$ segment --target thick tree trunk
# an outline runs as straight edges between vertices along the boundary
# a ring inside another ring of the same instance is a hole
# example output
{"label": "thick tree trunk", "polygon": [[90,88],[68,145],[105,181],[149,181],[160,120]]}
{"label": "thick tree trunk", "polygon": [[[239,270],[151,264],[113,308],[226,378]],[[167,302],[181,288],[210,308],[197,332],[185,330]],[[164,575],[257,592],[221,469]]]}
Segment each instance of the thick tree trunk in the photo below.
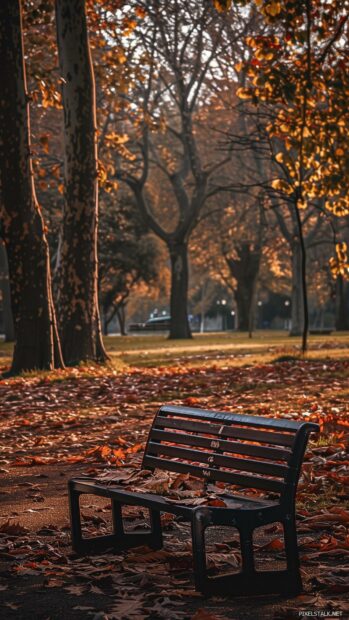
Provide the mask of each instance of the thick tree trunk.
{"label": "thick tree trunk", "polygon": [[73,365],[85,360],[105,361],[107,357],[102,340],[98,301],[98,271],[97,248],[98,205],[97,153],[96,130],[95,88],[93,70],[88,39],[84,0],[56,0],[57,35],[61,76],[63,80],[62,90],[64,113],[64,158],[65,202],[61,235],[61,251],[58,274],[58,288],[59,326],[64,359],[68,365]]}
{"label": "thick tree trunk", "polygon": [[309,318],[308,305],[307,282],[306,271],[306,250],[303,229],[303,225],[297,200],[294,205],[297,223],[298,235],[300,250],[300,265],[301,277],[300,277],[302,296],[302,310],[303,314],[302,337],[302,351],[304,355],[307,352],[308,344]]}
{"label": "thick tree trunk", "polygon": [[123,304],[116,309],[116,313],[118,320],[119,325],[120,333],[123,337],[127,335],[126,328],[126,324],[125,307]]}
{"label": "thick tree trunk", "polygon": [[188,282],[189,278],[188,267],[188,250],[187,243],[183,241],[177,242],[168,242],[171,265],[171,281],[170,312],[171,318],[169,339],[184,339],[192,337],[191,331],[188,318]]}
{"label": "thick tree trunk", "polygon": [[0,241],[0,286],[2,306],[3,324],[4,333],[6,342],[13,342],[15,339],[14,324],[11,303],[11,299],[8,264],[6,249],[4,244]]}
{"label": "thick tree trunk", "polygon": [[339,275],[336,281],[336,318],[335,322],[336,330],[342,331],[349,330],[349,284],[343,278],[343,276]]}
{"label": "thick tree trunk", "polygon": [[50,369],[63,366],[52,299],[49,251],[44,229],[43,219],[36,199],[30,153],[30,137],[28,99],[26,92],[26,81],[23,51],[21,20],[21,9],[19,0],[3,0],[0,4],[0,54],[2,70],[0,85],[0,203],[2,226],[2,235],[6,245],[9,267],[12,306],[16,338],[11,370],[12,374],[27,370],[40,369]]}
{"label": "thick tree trunk", "polygon": [[299,240],[297,239],[293,241],[291,248],[292,255],[291,259],[292,263],[292,281],[291,304],[291,325],[290,336],[300,336],[302,333],[304,321],[303,301],[302,278],[302,272],[301,263],[302,259],[301,254],[301,248]]}
{"label": "thick tree trunk", "polygon": [[106,336],[108,335],[109,320],[108,320],[106,312],[105,314],[104,312],[102,316],[103,318],[103,335]]}
{"label": "thick tree trunk", "polygon": [[238,256],[238,259],[226,257],[226,261],[231,274],[237,283],[234,293],[238,311],[237,322],[237,329],[240,331],[246,331],[252,333],[254,325],[256,295],[256,291],[261,259],[261,243],[257,243],[253,248],[250,243],[243,243],[235,248]]}
{"label": "thick tree trunk", "polygon": [[237,328],[239,331],[243,331],[251,333],[253,331],[254,323],[254,311],[255,297],[256,281],[246,278],[238,281],[234,294],[237,306],[238,316]]}

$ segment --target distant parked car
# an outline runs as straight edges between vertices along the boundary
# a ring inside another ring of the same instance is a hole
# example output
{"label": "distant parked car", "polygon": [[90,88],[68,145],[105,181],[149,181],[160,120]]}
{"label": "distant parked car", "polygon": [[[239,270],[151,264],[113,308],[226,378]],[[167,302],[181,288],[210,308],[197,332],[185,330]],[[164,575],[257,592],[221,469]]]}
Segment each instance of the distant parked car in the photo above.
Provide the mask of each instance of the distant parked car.
{"label": "distant parked car", "polygon": [[154,317],[147,320],[144,326],[144,329],[148,331],[169,330],[170,328],[170,324],[171,318],[168,314],[164,316]]}
{"label": "distant parked car", "polygon": [[171,318],[168,314],[164,316],[154,317],[149,319],[144,323],[134,323],[129,325],[129,331],[166,331],[170,329],[170,322]]}
{"label": "distant parked car", "polygon": [[129,332],[133,332],[140,331],[144,330],[144,323],[131,323],[130,325],[129,323],[128,330]]}

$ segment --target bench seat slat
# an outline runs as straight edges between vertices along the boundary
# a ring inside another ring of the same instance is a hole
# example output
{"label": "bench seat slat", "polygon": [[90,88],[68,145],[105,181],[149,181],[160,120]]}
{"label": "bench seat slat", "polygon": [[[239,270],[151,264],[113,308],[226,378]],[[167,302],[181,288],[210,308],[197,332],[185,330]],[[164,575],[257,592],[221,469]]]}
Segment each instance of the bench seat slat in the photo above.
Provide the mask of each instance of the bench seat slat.
{"label": "bench seat slat", "polygon": [[214,424],[207,424],[207,422],[201,422],[189,420],[184,420],[176,418],[170,418],[158,415],[154,424],[154,428],[173,428],[195,432],[226,437],[230,437],[284,446],[293,446],[295,436],[294,434],[263,431],[257,430],[250,428],[232,427],[224,425]]}
{"label": "bench seat slat", "polygon": [[285,486],[284,482],[280,481],[263,478],[256,476],[252,476],[231,472],[222,471],[214,469],[196,466],[178,461],[165,459],[147,455],[145,459],[144,464],[148,467],[181,473],[188,473],[207,480],[212,480],[224,482],[234,485],[239,485],[243,487],[259,489],[280,493],[284,490]]}
{"label": "bench seat slat", "polygon": [[[215,439],[188,434],[181,432],[174,432],[157,429],[152,429],[151,436],[152,440],[166,441],[175,443],[206,448],[214,448],[224,452],[228,452],[257,457],[264,458],[271,460],[279,460],[288,461],[291,455],[291,451],[287,449],[276,448],[274,447],[261,446],[250,444],[221,439]],[[215,445],[211,445],[213,441]]]}
{"label": "bench seat slat", "polygon": [[222,421],[228,424],[242,424],[246,426],[249,426],[265,428],[271,428],[274,430],[282,430],[291,432],[295,432],[304,422],[300,421],[300,422],[294,420],[269,418],[264,416],[255,416],[243,414],[236,414],[232,412],[226,412],[210,410],[199,409],[187,407],[164,405],[161,408],[159,413],[172,414],[180,417],[182,416],[215,421]]}
{"label": "bench seat slat", "polygon": [[247,472],[251,472],[284,478],[289,469],[287,466],[241,458],[236,458],[229,456],[197,450],[193,450],[176,446],[172,446],[149,442],[147,453],[152,454],[159,455],[159,454],[177,457],[196,462],[209,463],[210,467],[219,466],[228,468],[241,470]]}

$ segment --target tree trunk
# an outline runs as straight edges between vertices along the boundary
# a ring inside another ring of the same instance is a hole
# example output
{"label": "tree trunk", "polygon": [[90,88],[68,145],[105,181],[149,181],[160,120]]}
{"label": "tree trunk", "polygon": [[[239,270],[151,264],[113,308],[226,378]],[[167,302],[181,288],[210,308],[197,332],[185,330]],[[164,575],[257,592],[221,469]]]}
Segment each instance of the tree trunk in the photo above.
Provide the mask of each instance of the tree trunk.
{"label": "tree trunk", "polygon": [[8,265],[6,250],[5,246],[0,240],[0,288],[2,299],[3,328],[6,342],[13,342],[15,338],[13,316],[12,312],[10,287]]}
{"label": "tree trunk", "polygon": [[302,353],[305,354],[307,350],[308,346],[309,317],[308,306],[308,302],[306,268],[306,250],[303,229],[303,225],[297,200],[296,200],[294,205],[297,223],[298,235],[300,250],[300,278],[302,297],[302,311],[303,315],[302,334]]}
{"label": "tree trunk", "polygon": [[27,370],[42,369],[50,369],[63,366],[52,298],[49,251],[44,229],[43,219],[36,199],[30,151],[30,136],[28,98],[26,92],[26,77],[24,64],[20,0],[3,0],[0,4],[0,54],[2,69],[2,77],[0,83],[0,202],[3,239],[6,245],[9,267],[12,306],[16,338],[11,369],[12,374]]}
{"label": "tree trunk", "polygon": [[102,315],[103,325],[103,335],[106,336],[108,335],[108,332],[109,322],[107,318],[107,314],[105,311]]}
{"label": "tree trunk", "polygon": [[97,253],[98,197],[95,89],[93,70],[88,39],[84,0],[56,0],[57,35],[60,67],[63,84],[62,89],[64,113],[64,166],[65,200],[61,238],[61,251],[58,274],[58,288],[59,326],[64,359],[68,365],[73,365],[85,360],[105,361],[107,357],[102,340],[98,301],[98,268]]}
{"label": "tree trunk", "polygon": [[336,318],[335,322],[336,330],[341,331],[349,330],[349,284],[344,279],[342,275],[338,275],[336,282],[336,295],[335,299],[336,305]]}
{"label": "tree trunk", "polygon": [[298,239],[293,241],[291,248],[292,255],[291,259],[292,263],[292,281],[291,304],[291,325],[290,336],[300,336],[302,333],[304,320],[303,301],[302,281],[301,258],[301,247]]}
{"label": "tree trunk", "polygon": [[251,332],[253,331],[254,315],[253,307],[255,302],[255,282],[246,278],[237,282],[237,287],[234,294],[237,306],[238,314],[237,329],[240,331]]}
{"label": "tree trunk", "polygon": [[126,306],[122,305],[118,307],[117,306],[116,313],[119,324],[120,333],[123,337],[127,335],[126,328],[125,323],[126,325],[125,307]]}
{"label": "tree trunk", "polygon": [[0,240],[0,287],[2,306],[2,319],[5,338],[5,342],[13,342],[15,338],[15,328],[13,322],[13,317],[11,303],[11,294],[6,249],[5,245]]}
{"label": "tree trunk", "polygon": [[171,282],[170,311],[171,319],[169,339],[184,339],[192,337],[188,316],[187,305],[188,307],[188,281],[189,277],[188,270],[188,249],[186,241],[169,242],[168,246],[170,255],[171,267]]}
{"label": "tree trunk", "polygon": [[261,256],[261,244],[257,243],[253,248],[251,244],[246,242],[241,244],[235,248],[238,255],[238,259],[226,257],[225,258],[231,274],[237,283],[236,289],[233,291],[237,306],[237,329],[240,331],[245,331],[252,335],[255,313],[256,290],[260,266]]}

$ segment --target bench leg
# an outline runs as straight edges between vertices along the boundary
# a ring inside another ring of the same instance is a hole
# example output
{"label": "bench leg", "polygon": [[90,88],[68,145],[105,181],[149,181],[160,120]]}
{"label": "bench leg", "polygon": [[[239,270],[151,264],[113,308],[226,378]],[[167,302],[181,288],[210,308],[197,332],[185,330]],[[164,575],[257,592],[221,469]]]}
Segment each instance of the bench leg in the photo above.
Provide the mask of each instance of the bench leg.
{"label": "bench leg", "polygon": [[81,526],[81,518],[79,498],[82,493],[74,488],[74,482],[69,482],[68,489],[70,512],[72,544],[73,550],[80,554],[99,553],[109,549],[113,549],[118,551],[142,545],[146,545],[154,549],[159,549],[163,546],[160,512],[154,509],[149,510],[150,514],[151,532],[145,531],[127,533],[124,531],[122,515],[122,505],[120,501],[112,499],[112,515],[113,533],[105,535],[88,538],[83,538]]}
{"label": "bench leg", "polygon": [[[151,533],[144,533],[149,536],[147,545],[154,549],[161,549],[163,545],[162,529],[160,511],[153,509],[149,509]],[[112,510],[113,532],[119,538],[124,538],[124,539],[133,534],[128,534],[124,531],[122,512],[122,504],[117,500],[112,500]]]}
{"label": "bench leg", "polygon": [[111,502],[112,510],[112,517],[113,531],[115,535],[123,536],[124,532],[122,513],[122,506],[120,502],[116,500],[112,500]]}
{"label": "bench leg", "polygon": [[76,491],[71,483],[69,481],[68,486],[68,492],[69,502],[70,516],[71,530],[72,546],[75,552],[80,549],[82,541],[81,522],[80,510],[79,499],[80,493]]}
{"label": "bench leg", "polygon": [[253,543],[253,529],[250,524],[239,524],[239,528],[242,562],[241,572],[208,577],[206,566],[205,541],[205,529],[210,525],[215,524],[198,511],[194,516],[192,523],[193,555],[194,564],[195,584],[196,589],[207,595],[239,595],[270,594],[281,593],[287,595],[296,595],[303,589],[300,574],[295,519],[281,520],[284,526],[287,569],[281,570],[256,571],[254,562]]}
{"label": "bench leg", "polygon": [[300,564],[297,537],[295,517],[292,517],[283,521],[285,544],[285,549],[287,564],[287,570],[289,574],[289,578],[290,592],[294,593],[298,593],[302,591],[302,583],[300,571]]}
{"label": "bench leg", "polygon": [[163,542],[162,529],[160,512],[154,509],[150,509],[150,514],[151,536],[151,542],[149,542],[149,546],[154,549],[161,549],[163,546]]}
{"label": "bench leg", "polygon": [[249,528],[239,528],[240,540],[241,551],[242,565],[242,573],[248,575],[252,575],[255,570],[254,564],[253,547],[253,530]]}
{"label": "bench leg", "polygon": [[207,581],[206,554],[205,545],[205,530],[208,525],[207,519],[204,512],[199,511],[195,511],[191,522],[192,542],[193,561],[195,584],[195,588],[197,591],[204,592],[206,591]]}

